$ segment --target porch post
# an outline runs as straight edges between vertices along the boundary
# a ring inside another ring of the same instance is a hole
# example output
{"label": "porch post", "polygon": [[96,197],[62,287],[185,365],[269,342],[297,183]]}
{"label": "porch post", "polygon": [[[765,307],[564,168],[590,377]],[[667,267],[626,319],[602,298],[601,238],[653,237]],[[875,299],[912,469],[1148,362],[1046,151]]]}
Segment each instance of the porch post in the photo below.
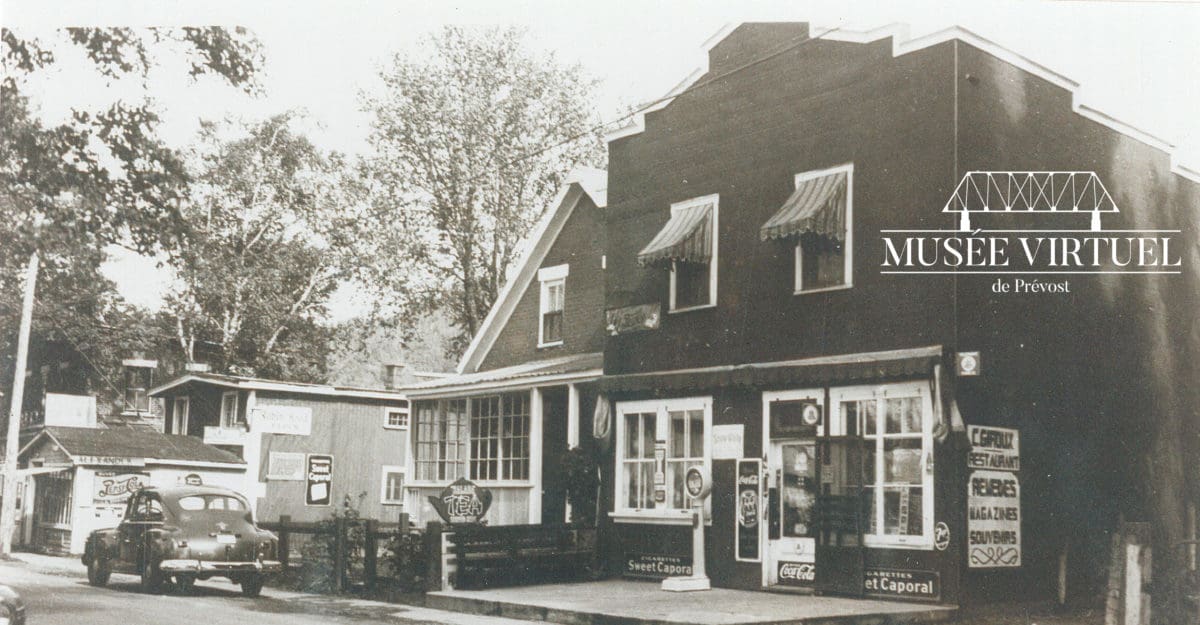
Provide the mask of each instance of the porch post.
{"label": "porch post", "polygon": [[541,522],[542,508],[542,476],[543,424],[544,414],[542,393],[538,387],[530,388],[530,437],[529,480],[533,486],[529,492],[529,516],[528,523],[536,524]]}
{"label": "porch post", "polygon": [[[568,385],[567,442],[568,449],[572,449],[580,446],[580,397],[577,385],[572,383]],[[572,510],[569,498],[565,504],[565,513],[564,522],[569,523],[572,517]]]}

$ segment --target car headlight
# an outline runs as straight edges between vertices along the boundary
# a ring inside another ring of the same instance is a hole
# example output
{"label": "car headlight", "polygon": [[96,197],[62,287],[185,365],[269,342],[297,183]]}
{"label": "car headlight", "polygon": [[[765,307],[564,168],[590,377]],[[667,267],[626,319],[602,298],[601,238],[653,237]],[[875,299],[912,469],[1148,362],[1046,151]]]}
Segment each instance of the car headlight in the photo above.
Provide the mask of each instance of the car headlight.
{"label": "car headlight", "polygon": [[259,543],[258,550],[258,557],[261,559],[273,559],[275,552],[275,545],[274,541],[268,541],[270,540]]}

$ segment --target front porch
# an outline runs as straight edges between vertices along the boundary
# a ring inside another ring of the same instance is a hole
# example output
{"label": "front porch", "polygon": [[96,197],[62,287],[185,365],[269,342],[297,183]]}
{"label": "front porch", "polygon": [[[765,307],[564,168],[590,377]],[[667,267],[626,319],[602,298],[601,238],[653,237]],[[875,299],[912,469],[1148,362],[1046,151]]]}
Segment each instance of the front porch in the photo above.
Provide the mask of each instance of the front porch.
{"label": "front porch", "polygon": [[661,590],[659,583],[624,580],[608,580],[595,582],[517,587],[467,591],[462,590],[431,592],[426,596],[426,605],[433,608],[526,620],[535,620],[568,625],[762,625],[922,623],[948,622],[957,617],[958,607],[865,599],[718,589],[700,592],[674,593]]}

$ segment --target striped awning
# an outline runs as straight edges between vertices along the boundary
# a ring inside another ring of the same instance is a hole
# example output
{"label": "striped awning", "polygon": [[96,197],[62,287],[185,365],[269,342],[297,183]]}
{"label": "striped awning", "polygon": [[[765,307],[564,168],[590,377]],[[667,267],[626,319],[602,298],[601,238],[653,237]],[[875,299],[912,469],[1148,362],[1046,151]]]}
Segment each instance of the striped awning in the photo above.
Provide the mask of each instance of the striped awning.
{"label": "striped awning", "polygon": [[638,253],[638,264],[646,265],[669,261],[679,261],[701,263],[708,263],[711,257],[712,247],[712,204],[702,204],[681,209],[674,213],[666,224],[648,245]]}
{"label": "striped awning", "polygon": [[760,235],[762,240],[780,238],[808,233],[822,235],[839,241],[845,239],[847,198],[847,173],[837,172],[802,181],[783,205],[761,228]]}

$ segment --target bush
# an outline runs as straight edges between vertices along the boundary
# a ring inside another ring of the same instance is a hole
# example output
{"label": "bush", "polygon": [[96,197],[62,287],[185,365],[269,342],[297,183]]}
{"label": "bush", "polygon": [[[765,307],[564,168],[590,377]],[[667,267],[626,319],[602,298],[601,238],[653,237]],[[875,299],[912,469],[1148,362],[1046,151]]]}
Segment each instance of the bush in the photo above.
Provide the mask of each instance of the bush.
{"label": "bush", "polygon": [[426,586],[425,579],[428,566],[424,546],[424,535],[419,529],[413,528],[406,534],[397,533],[385,544],[386,554],[384,561],[388,568],[388,576],[392,578],[397,588],[403,592],[423,592]]}
{"label": "bush", "polygon": [[366,493],[360,493],[356,503],[350,495],[346,495],[341,506],[333,510],[330,517],[318,523],[318,533],[299,547],[299,551],[303,560],[300,572],[300,584],[304,591],[318,593],[330,593],[336,590],[336,577],[338,573],[335,569],[338,519],[345,519],[347,530],[345,567],[341,574],[349,578],[354,571],[361,573],[366,535],[357,505],[364,498]]}

